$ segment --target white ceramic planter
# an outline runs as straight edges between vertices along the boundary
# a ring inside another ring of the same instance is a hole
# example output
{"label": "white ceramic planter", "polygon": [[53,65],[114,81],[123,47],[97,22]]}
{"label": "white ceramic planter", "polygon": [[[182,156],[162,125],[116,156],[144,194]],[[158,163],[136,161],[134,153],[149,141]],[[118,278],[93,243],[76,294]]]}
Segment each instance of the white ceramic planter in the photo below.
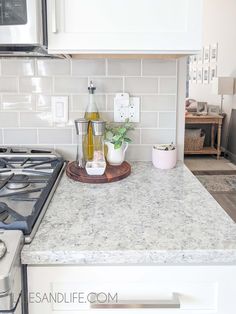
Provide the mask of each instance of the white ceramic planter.
{"label": "white ceramic planter", "polygon": [[177,152],[176,148],[173,150],[160,150],[154,146],[153,145],[152,152],[152,160],[153,164],[156,168],[163,169],[170,169],[175,167],[176,166],[177,158]]}
{"label": "white ceramic planter", "polygon": [[120,165],[124,162],[125,158],[125,153],[128,147],[128,143],[127,142],[123,142],[122,146],[120,148],[116,149],[114,148],[114,144],[113,144],[109,142],[105,142],[108,148],[107,157],[106,155],[107,161],[108,161],[110,165],[116,166]]}

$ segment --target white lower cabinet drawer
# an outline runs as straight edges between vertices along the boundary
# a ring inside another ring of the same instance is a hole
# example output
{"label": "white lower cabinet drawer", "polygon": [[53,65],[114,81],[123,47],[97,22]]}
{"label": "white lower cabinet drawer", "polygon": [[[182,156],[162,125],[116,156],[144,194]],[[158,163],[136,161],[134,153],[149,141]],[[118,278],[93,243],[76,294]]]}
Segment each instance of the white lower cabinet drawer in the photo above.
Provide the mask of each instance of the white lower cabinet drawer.
{"label": "white lower cabinet drawer", "polygon": [[99,313],[106,314],[121,314],[135,313],[146,314],[150,313],[165,314],[185,313],[190,314],[236,314],[236,266],[62,266],[44,267],[28,266],[29,314],[71,314],[80,313],[95,314]]}

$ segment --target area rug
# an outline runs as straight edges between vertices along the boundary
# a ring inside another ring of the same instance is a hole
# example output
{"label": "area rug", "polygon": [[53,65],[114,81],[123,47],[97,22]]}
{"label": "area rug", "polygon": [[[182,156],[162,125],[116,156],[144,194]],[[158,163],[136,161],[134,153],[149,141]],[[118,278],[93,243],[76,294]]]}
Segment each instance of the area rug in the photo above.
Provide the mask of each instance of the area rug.
{"label": "area rug", "polygon": [[192,171],[195,175],[202,184],[215,199],[232,219],[236,222],[236,171],[197,171]]}
{"label": "area rug", "polygon": [[236,192],[236,175],[198,175],[196,176],[198,179],[209,192]]}

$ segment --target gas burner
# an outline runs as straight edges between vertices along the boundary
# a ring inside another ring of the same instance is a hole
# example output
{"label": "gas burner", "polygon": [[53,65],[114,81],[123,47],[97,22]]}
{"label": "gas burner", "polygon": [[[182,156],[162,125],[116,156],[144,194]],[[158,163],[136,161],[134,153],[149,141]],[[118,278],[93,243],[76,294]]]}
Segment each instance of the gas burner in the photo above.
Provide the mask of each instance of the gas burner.
{"label": "gas burner", "polygon": [[15,190],[22,189],[28,186],[29,186],[30,183],[28,182],[29,178],[27,175],[23,175],[19,174],[20,175],[14,175],[13,180],[9,181],[6,186],[7,189],[11,190]]}
{"label": "gas burner", "polygon": [[1,240],[0,241],[0,260],[4,257],[7,251],[7,248],[5,243]]}

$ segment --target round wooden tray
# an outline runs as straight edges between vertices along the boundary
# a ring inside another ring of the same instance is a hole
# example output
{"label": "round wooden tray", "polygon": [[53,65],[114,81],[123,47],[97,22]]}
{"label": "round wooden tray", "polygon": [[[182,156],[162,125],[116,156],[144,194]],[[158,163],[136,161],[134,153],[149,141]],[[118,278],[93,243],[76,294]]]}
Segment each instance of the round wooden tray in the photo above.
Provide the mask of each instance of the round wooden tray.
{"label": "round wooden tray", "polygon": [[119,181],[129,176],[131,172],[131,167],[129,163],[125,161],[119,166],[112,166],[108,164],[107,165],[105,173],[101,176],[92,176],[88,175],[85,169],[79,168],[76,166],[76,162],[74,161],[69,163],[66,170],[66,173],[68,177],[76,181],[79,181],[85,183],[97,184],[102,183],[108,183],[112,182]]}

